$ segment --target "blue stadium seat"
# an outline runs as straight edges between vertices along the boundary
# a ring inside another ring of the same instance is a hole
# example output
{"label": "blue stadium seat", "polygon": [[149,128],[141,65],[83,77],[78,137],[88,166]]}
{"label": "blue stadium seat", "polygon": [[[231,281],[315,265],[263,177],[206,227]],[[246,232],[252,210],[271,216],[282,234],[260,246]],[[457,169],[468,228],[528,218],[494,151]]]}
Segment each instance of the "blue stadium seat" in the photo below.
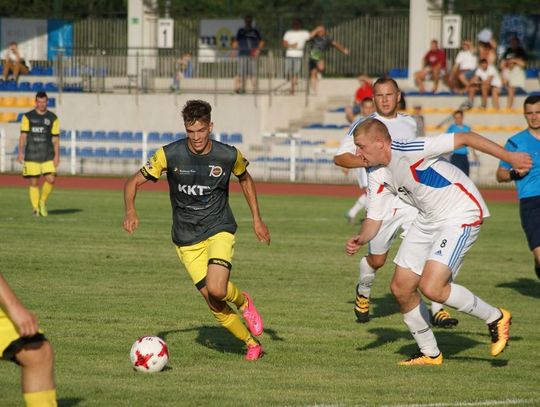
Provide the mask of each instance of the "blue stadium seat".
{"label": "blue stadium seat", "polygon": [[142,149],[140,148],[134,150],[134,158],[142,159]]}
{"label": "blue stadium seat", "polygon": [[56,99],[53,97],[49,97],[48,102],[48,107],[51,108],[55,108],[56,104]]}
{"label": "blue stadium seat", "polygon": [[233,144],[236,143],[241,143],[243,142],[243,138],[241,133],[234,133],[229,135],[229,139],[228,142]]}
{"label": "blue stadium seat", "polygon": [[18,86],[18,90],[21,91],[31,91],[31,86],[30,82],[26,82],[26,81],[24,82],[20,82]]}
{"label": "blue stadium seat", "polygon": [[82,157],[86,158],[91,157],[94,155],[94,152],[92,147],[82,147],[78,153],[79,156]]}
{"label": "blue stadium seat", "polygon": [[186,133],[184,132],[179,132],[175,134],[175,140],[183,139],[187,137]]}
{"label": "blue stadium seat", "polygon": [[94,134],[94,139],[98,141],[106,141],[107,139],[107,135],[105,131],[103,131],[99,130],[101,131],[95,131]]}
{"label": "blue stadium seat", "polygon": [[57,92],[58,90],[58,86],[53,82],[47,82],[44,87],[44,90],[47,92]]}
{"label": "blue stadium seat", "polygon": [[158,149],[150,149],[147,153],[147,158],[148,158],[152,157],[157,150]]}
{"label": "blue stadium seat", "polygon": [[8,80],[10,81],[4,81],[5,90],[10,91],[16,91],[18,90],[18,86],[16,81],[12,80]]}
{"label": "blue stadium seat", "polygon": [[120,133],[120,141],[123,142],[131,142],[134,140],[133,133],[134,132],[128,131],[124,131]]}
{"label": "blue stadium seat", "polygon": [[24,113],[19,113],[16,118],[17,119],[9,121],[9,123],[18,123],[22,121],[22,116],[23,118]]}
{"label": "blue stadium seat", "polygon": [[135,154],[133,149],[131,148],[125,148],[121,150],[120,149],[120,153],[119,157],[124,158],[135,158]]}
{"label": "blue stadium seat", "polygon": [[141,132],[135,132],[133,135],[133,141],[137,142],[141,142],[143,137],[143,133]]}
{"label": "blue stadium seat", "polygon": [[94,151],[94,157],[102,158],[107,157],[107,151],[105,147],[97,147]]}
{"label": "blue stadium seat", "polygon": [[109,141],[111,141],[116,142],[120,140],[120,133],[117,131],[109,131],[106,136]]}
{"label": "blue stadium seat", "polygon": [[228,143],[229,141],[229,137],[228,133],[224,132],[221,132],[219,136],[220,141],[224,143]]}
{"label": "blue stadium seat", "polygon": [[44,86],[43,82],[38,82],[40,81],[32,83],[31,88],[32,91],[35,92],[43,91],[44,90]]}
{"label": "blue stadium seat", "polygon": [[173,141],[174,141],[174,134],[171,132],[163,132],[160,137],[160,142],[167,144]]}
{"label": "blue stadium seat", "polygon": [[147,141],[150,142],[159,142],[160,140],[160,136],[159,132],[149,132],[148,135]]}
{"label": "blue stadium seat", "polygon": [[107,157],[117,158],[120,157],[120,149],[116,147],[113,147],[107,150]]}
{"label": "blue stadium seat", "polygon": [[78,137],[80,140],[84,140],[89,141],[93,139],[93,134],[91,130],[83,130],[78,133]]}

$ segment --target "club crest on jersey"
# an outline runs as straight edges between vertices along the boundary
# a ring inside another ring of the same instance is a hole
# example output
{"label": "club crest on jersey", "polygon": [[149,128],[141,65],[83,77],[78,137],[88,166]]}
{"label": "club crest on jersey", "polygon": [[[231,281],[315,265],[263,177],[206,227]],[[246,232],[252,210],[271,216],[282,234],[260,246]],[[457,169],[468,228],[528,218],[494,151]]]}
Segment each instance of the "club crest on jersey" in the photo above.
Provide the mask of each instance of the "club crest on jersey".
{"label": "club crest on jersey", "polygon": [[44,124],[48,126],[49,125],[51,124],[50,120],[46,118],[44,120]]}
{"label": "club crest on jersey", "polygon": [[181,192],[188,195],[195,196],[202,196],[204,195],[206,191],[210,190],[210,186],[196,185],[185,185],[179,184],[178,187],[179,192]]}
{"label": "club crest on jersey", "polygon": [[210,169],[210,171],[209,176],[214,177],[219,177],[223,174],[223,170],[221,166],[211,165],[209,165]]}

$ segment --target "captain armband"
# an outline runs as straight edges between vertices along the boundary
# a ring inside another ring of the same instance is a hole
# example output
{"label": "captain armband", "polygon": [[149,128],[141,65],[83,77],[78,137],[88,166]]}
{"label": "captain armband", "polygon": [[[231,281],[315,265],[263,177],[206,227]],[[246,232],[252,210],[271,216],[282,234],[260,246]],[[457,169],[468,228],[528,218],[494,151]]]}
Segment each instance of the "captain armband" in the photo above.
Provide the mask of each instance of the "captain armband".
{"label": "captain armband", "polygon": [[510,179],[514,181],[516,181],[521,179],[526,175],[520,175],[515,169],[511,169],[509,172]]}

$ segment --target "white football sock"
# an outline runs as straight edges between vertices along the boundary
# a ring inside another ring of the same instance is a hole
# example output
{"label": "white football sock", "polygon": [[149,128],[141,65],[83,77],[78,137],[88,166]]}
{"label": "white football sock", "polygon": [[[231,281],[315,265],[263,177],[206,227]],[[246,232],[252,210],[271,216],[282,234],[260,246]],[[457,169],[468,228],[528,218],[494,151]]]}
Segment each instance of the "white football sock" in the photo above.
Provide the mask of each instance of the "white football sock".
{"label": "white football sock", "polygon": [[416,342],[420,350],[424,355],[432,357],[438,356],[440,352],[435,337],[429,323],[429,312],[422,300],[421,300],[418,306],[403,315],[403,319]]}
{"label": "white football sock", "polygon": [[358,285],[357,290],[358,294],[362,295],[367,298],[370,298],[371,287],[375,278],[376,269],[372,268],[368,263],[365,255],[361,260],[359,266],[359,274]]}
{"label": "white football sock", "polygon": [[433,302],[432,300],[431,305],[431,314],[434,315],[439,311],[443,309],[443,305],[441,303]]}
{"label": "white football sock", "polygon": [[464,287],[454,283],[450,283],[450,293],[448,298],[445,303],[447,305],[460,311],[483,320],[488,324],[498,319],[502,315],[499,309],[488,304],[478,297],[474,295],[471,291]]}

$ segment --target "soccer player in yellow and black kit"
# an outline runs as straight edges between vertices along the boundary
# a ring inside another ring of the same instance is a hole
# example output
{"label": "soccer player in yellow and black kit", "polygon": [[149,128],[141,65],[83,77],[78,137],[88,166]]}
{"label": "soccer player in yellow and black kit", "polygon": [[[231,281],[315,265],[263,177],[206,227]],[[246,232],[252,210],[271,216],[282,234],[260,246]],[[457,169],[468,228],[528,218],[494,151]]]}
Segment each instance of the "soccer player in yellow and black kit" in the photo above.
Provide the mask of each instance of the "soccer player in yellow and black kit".
{"label": "soccer player in yellow and black kit", "polygon": [[[229,181],[232,173],[238,178],[252,215],[255,233],[259,241],[270,244],[270,234],[260,215],[254,181],[247,170],[248,162],[236,148],[210,139],[213,126],[211,119],[211,106],[203,100],[192,100],[187,102],[182,111],[187,137],[158,149],[146,164],[126,182],[124,193],[125,208],[124,229],[131,234],[137,229],[139,222],[135,207],[135,198],[138,188],[149,180],[156,182],[165,171],[169,185],[172,210],[172,237],[178,255],[198,290],[204,298],[217,321],[237,338],[245,342],[247,346],[246,360],[258,360],[263,354],[262,345],[254,338],[263,332],[263,322],[251,298],[246,292],[242,292],[229,280],[237,225],[229,204]],[[226,303],[232,303],[238,308],[247,324],[247,329],[238,316]]]}
{"label": "soccer player in yellow and black kit", "polygon": [[0,273],[0,359],[10,360],[20,365],[22,372],[21,376],[23,396],[27,407],[57,407],[54,377],[54,358],[52,348],[38,327],[38,322],[34,314],[27,310],[11,289]]}
{"label": "soccer player in yellow and black kit", "polygon": [[[21,123],[21,132],[19,140],[19,146],[18,161],[23,164],[23,177],[30,179],[29,194],[34,216],[48,216],[46,201],[54,187],[56,171],[59,164],[59,121],[55,114],[47,110],[48,97],[45,92],[37,92],[35,99],[35,109],[24,114]],[[45,179],[40,192],[39,187],[39,178],[43,174]]]}

